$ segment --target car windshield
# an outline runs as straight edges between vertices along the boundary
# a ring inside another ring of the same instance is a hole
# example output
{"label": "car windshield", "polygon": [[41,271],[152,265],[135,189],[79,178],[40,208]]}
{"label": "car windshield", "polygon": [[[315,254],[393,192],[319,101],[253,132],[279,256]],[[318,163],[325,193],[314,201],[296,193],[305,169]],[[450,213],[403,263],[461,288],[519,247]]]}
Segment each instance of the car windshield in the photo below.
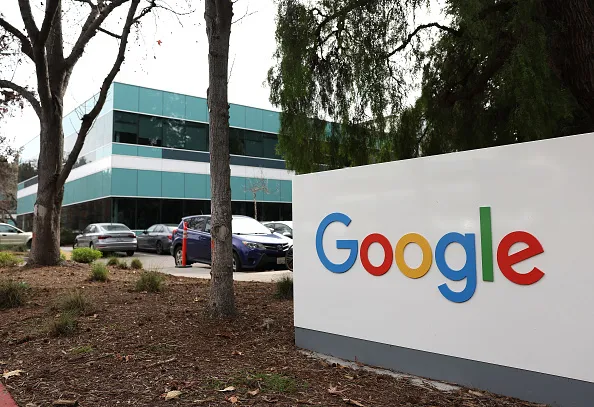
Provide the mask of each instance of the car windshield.
{"label": "car windshield", "polygon": [[260,235],[271,234],[270,230],[259,222],[254,219],[246,217],[239,218],[232,218],[232,233],[238,235],[251,235],[256,234]]}
{"label": "car windshield", "polygon": [[129,229],[124,225],[112,224],[110,225],[102,225],[101,228],[107,231],[113,232],[114,231],[129,231]]}
{"label": "car windshield", "polygon": [[169,224],[171,225],[165,225],[165,226],[169,232],[171,232],[175,229],[178,228],[178,225],[173,225]]}

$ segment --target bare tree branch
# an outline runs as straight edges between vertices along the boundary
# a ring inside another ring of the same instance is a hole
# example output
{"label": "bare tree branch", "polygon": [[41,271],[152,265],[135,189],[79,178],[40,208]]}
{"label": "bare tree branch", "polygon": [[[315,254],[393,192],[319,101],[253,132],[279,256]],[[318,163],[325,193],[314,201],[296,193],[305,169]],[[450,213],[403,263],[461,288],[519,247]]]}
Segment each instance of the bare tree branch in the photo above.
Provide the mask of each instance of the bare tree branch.
{"label": "bare tree branch", "polygon": [[0,88],[5,88],[10,89],[18,93],[29,102],[35,111],[39,118],[41,116],[41,106],[39,102],[33,93],[25,88],[7,80],[0,80]]}
{"label": "bare tree branch", "polygon": [[38,37],[33,46],[45,46],[53,21],[59,6],[60,0],[47,0],[46,6],[46,10],[44,20]]}
{"label": "bare tree branch", "polygon": [[116,34],[101,27],[100,26],[97,30],[112,37],[117,39],[121,39],[121,35]]}
{"label": "bare tree branch", "polygon": [[21,48],[22,52],[30,58],[33,59],[33,53],[32,46],[29,40],[26,35],[9,23],[4,19],[0,16],[0,26],[9,33],[11,34],[19,40],[21,44]]}
{"label": "bare tree branch", "polygon": [[63,186],[71,171],[83,146],[87,134],[104,105],[109,89],[121,67],[125,58],[125,53],[131,28],[135,21],[135,13],[141,0],[131,0],[132,2],[128,11],[126,22],[122,30],[121,39],[118,52],[115,63],[110,71],[103,81],[97,101],[92,110],[84,115],[82,119],[81,127],[78,133],[77,139],[58,178],[58,185]]}
{"label": "bare tree branch", "polygon": [[388,58],[405,49],[410,43],[415,36],[422,30],[429,28],[438,28],[441,30],[457,35],[461,34],[459,31],[453,28],[442,25],[438,23],[430,23],[428,24],[422,24],[415,28],[412,33],[410,33],[400,46],[396,48],[392,51],[386,54],[387,59]]}
{"label": "bare tree branch", "polygon": [[29,0],[18,0],[20,11],[26,30],[31,41],[33,46],[35,46],[36,41],[39,35],[39,31],[36,25],[33,17],[31,8]]}

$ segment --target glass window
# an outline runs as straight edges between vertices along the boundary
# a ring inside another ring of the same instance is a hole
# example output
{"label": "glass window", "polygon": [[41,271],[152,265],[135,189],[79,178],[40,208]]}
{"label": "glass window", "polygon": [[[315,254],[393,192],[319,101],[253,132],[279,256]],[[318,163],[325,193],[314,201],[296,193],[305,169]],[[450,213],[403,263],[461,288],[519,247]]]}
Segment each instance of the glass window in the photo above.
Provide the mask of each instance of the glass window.
{"label": "glass window", "polygon": [[121,112],[114,112],[114,141],[117,142],[135,144],[137,143],[138,127],[138,115],[129,113]]}
{"label": "glass window", "polygon": [[179,225],[181,219],[184,215],[183,207],[184,201],[175,199],[163,199],[162,202],[162,215],[161,222],[175,224]]}
{"label": "glass window", "polygon": [[86,227],[83,232],[85,234],[90,233],[92,226],[90,225]]}
{"label": "glass window", "polygon": [[230,154],[245,155],[244,134],[244,130],[235,128],[230,128]]}
{"label": "glass window", "polygon": [[124,225],[122,224],[111,224],[109,225],[103,225],[102,228],[103,229],[106,231],[112,232],[119,231],[129,231],[130,229]]}
{"label": "glass window", "polygon": [[164,229],[162,225],[158,225],[154,230],[154,233],[164,233]]}
{"label": "glass window", "polygon": [[262,148],[263,150],[262,157],[269,158],[282,158],[277,155],[276,150],[278,139],[277,135],[262,133],[263,137],[263,144]]}
{"label": "glass window", "polygon": [[187,123],[186,128],[186,148],[191,150],[198,151],[208,151],[209,142],[208,125],[197,123]]}
{"label": "glass window", "polygon": [[205,226],[205,230],[203,230],[207,233],[210,233],[211,231],[211,219],[209,218],[207,218]]}
{"label": "glass window", "polygon": [[185,122],[181,120],[164,120],[163,139],[163,146],[166,147],[182,149],[186,148],[186,137],[187,139]]}
{"label": "glass window", "polygon": [[258,157],[263,157],[263,137],[262,133],[246,130],[245,129],[244,134],[245,155],[249,156]]}
{"label": "glass window", "polygon": [[138,143],[139,145],[158,146],[162,146],[163,132],[163,120],[157,117],[143,116],[139,116],[139,132]]}
{"label": "glass window", "polygon": [[155,231],[157,229],[157,225],[153,225],[147,229],[147,233],[148,231],[149,233]]}
{"label": "glass window", "polygon": [[202,217],[195,217],[188,220],[188,228],[191,229],[198,231],[203,231],[205,230],[206,222],[206,218]]}
{"label": "glass window", "polygon": [[0,225],[0,233],[17,233],[17,230],[12,227],[8,225]]}
{"label": "glass window", "polygon": [[132,198],[116,198],[114,204],[114,220],[127,226],[132,229],[136,229],[136,199]]}
{"label": "glass window", "polygon": [[137,223],[136,227],[139,229],[143,229],[152,225],[154,225],[160,222],[160,204],[161,204],[160,200],[154,199],[138,199],[137,214]]}

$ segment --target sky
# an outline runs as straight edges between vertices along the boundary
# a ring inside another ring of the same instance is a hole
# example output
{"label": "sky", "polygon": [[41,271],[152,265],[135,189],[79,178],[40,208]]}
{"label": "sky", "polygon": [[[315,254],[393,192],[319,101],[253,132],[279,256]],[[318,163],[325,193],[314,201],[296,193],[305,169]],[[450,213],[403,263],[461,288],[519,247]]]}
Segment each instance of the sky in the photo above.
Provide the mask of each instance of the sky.
{"label": "sky", "polygon": [[[115,81],[202,97],[206,96],[208,84],[208,47],[204,19],[204,2],[200,0],[178,0],[178,10],[188,10],[185,1],[189,1],[194,10],[191,14],[177,18],[170,13],[160,12],[157,17],[149,16],[144,20],[138,36],[131,37],[124,64]],[[267,72],[274,62],[272,57],[275,50],[275,20],[276,8],[274,0],[239,0],[234,3],[235,23],[232,27],[229,60],[230,71],[229,102],[278,111],[269,101],[269,89],[266,83]],[[68,113],[99,91],[102,81],[113,64],[117,51],[118,41],[100,33],[90,43],[83,57],[75,67],[64,102],[64,113]],[[9,136],[15,146],[21,146],[36,136],[39,131],[38,119],[28,104],[24,111],[15,113],[13,117],[0,124],[0,132]],[[63,13],[69,17],[64,29],[65,40],[71,39],[78,35],[83,14],[66,8]],[[4,17],[18,28],[24,28],[16,0],[1,0]],[[14,72],[14,81],[21,85],[34,86],[34,73],[31,66],[19,65]],[[42,0],[31,0],[32,8],[41,22]],[[436,9],[429,14],[420,16],[419,23],[435,17]],[[107,21],[109,27],[117,21]],[[170,5],[177,0],[169,0]]]}

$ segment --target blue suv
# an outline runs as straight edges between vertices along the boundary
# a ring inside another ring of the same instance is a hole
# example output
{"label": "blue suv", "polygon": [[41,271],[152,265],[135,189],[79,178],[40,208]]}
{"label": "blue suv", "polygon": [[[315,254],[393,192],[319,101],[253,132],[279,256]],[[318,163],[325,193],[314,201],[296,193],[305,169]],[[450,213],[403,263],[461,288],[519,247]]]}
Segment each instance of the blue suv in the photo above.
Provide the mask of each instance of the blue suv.
{"label": "blue suv", "polygon": [[[287,252],[290,246],[290,240],[281,235],[274,233],[255,219],[245,216],[233,215],[232,220],[233,271],[252,270],[285,265]],[[187,222],[188,231],[187,242],[186,265],[196,263],[211,264],[211,252],[210,215],[184,217],[174,232],[171,248],[171,253],[175,260],[176,265],[182,265],[182,254],[183,222]]]}

